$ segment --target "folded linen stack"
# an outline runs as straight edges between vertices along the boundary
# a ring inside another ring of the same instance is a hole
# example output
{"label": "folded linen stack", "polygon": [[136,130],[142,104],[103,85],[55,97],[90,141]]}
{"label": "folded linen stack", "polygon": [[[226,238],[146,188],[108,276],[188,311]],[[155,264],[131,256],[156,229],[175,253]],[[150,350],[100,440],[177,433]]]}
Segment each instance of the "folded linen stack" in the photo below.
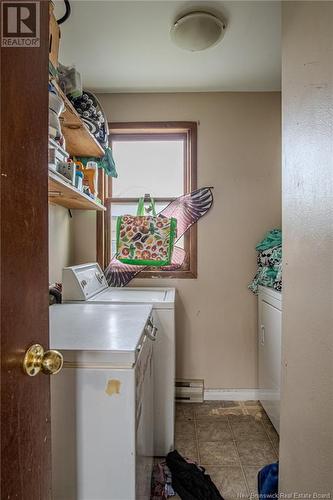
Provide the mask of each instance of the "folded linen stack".
{"label": "folded linen stack", "polygon": [[273,288],[278,291],[282,291],[282,233],[280,229],[273,229],[267,233],[262,241],[256,246],[256,250],[259,252],[257,259],[258,269],[256,275],[248,286],[248,287],[253,293],[257,294],[259,285]]}

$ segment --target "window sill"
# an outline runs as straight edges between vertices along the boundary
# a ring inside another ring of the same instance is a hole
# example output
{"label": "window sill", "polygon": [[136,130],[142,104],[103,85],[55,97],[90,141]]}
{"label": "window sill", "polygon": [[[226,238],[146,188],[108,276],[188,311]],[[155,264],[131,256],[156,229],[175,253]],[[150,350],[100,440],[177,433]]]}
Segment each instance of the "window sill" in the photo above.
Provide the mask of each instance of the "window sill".
{"label": "window sill", "polygon": [[193,279],[197,279],[197,273],[190,270],[183,270],[167,271],[163,271],[143,271],[136,277],[139,279]]}

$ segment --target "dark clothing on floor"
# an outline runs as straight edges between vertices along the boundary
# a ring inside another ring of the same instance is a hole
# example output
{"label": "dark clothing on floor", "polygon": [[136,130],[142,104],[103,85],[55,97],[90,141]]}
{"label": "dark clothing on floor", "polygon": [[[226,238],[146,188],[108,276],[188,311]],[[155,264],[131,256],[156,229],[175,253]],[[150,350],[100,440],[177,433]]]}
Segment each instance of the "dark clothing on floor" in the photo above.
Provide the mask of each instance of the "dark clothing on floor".
{"label": "dark clothing on floor", "polygon": [[196,464],[188,463],[176,450],[167,454],[166,461],[172,475],[172,485],[174,489],[183,500],[223,500],[223,498],[209,476],[202,467],[198,467]]}

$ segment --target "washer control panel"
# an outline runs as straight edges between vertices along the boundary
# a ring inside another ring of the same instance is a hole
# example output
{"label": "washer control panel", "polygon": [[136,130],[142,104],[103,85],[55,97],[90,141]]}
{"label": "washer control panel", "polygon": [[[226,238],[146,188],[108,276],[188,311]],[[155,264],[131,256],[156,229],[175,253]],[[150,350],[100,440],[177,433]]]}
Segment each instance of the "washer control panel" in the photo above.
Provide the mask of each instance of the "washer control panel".
{"label": "washer control panel", "polygon": [[78,301],[87,300],[108,287],[106,279],[100,267],[97,263],[88,264],[69,267],[63,269],[63,297],[64,301]]}

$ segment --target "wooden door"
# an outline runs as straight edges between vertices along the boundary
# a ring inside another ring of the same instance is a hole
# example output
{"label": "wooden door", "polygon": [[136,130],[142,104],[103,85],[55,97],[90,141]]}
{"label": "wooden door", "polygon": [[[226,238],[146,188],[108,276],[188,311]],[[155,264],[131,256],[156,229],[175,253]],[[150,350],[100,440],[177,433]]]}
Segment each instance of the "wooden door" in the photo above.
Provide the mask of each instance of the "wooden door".
{"label": "wooden door", "polygon": [[49,376],[40,374],[33,378],[23,374],[22,365],[25,351],[32,343],[39,343],[47,348],[48,342],[48,152],[48,1],[35,2],[40,5],[40,47],[1,47],[1,359],[1,499],[46,500],[51,498],[50,419],[50,401]]}

